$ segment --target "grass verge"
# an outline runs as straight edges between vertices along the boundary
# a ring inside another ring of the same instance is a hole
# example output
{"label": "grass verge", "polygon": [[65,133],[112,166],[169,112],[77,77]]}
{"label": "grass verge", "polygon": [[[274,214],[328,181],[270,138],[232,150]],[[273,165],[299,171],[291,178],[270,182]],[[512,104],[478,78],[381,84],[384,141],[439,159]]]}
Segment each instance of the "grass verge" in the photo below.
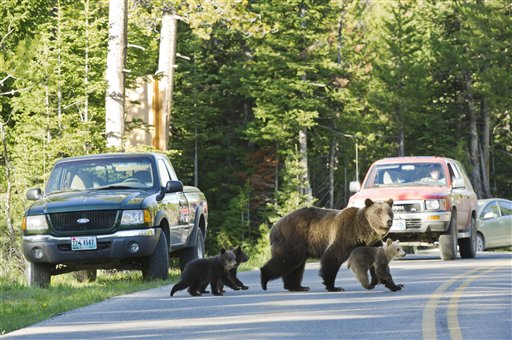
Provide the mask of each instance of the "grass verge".
{"label": "grass verge", "polygon": [[158,280],[149,282],[143,281],[140,272],[120,272],[114,273],[99,271],[96,282],[77,282],[71,273],[52,277],[52,285],[46,289],[28,287],[26,284],[17,282],[0,282],[0,335],[7,333],[56,316],[70,310],[86,306],[116,296],[169,284],[177,280],[179,276],[179,270],[171,270],[169,281]]}

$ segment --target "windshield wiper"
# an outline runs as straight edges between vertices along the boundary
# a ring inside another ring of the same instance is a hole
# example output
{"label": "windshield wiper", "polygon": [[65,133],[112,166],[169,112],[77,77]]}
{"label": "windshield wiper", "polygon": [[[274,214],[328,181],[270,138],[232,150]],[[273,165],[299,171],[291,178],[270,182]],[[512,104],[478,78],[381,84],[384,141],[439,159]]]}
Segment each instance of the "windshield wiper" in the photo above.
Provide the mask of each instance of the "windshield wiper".
{"label": "windshield wiper", "polygon": [[94,188],[90,188],[93,190],[101,190],[118,189],[141,189],[131,186],[126,185],[122,185],[116,184],[118,185],[101,186],[103,187]]}

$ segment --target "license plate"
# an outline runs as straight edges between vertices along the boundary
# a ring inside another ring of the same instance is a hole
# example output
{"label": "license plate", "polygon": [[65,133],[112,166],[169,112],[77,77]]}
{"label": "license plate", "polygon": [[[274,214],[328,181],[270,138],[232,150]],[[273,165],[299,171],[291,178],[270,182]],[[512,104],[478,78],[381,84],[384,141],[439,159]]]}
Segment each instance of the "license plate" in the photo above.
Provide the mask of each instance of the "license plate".
{"label": "license plate", "polygon": [[87,236],[83,237],[71,237],[71,248],[73,251],[88,250],[92,250],[97,249],[97,244],[96,237],[94,236]]}
{"label": "license plate", "polygon": [[393,231],[401,231],[406,230],[406,221],[404,220],[393,220],[393,223],[391,229]]}

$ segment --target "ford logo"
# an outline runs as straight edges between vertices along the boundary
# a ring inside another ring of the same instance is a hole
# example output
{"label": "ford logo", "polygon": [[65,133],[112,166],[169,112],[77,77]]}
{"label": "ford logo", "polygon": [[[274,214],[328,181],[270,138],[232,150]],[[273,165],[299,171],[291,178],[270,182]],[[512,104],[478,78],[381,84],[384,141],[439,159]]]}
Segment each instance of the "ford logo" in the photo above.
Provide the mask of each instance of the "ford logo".
{"label": "ford logo", "polygon": [[86,218],[81,218],[77,220],[77,223],[81,224],[85,224],[90,222],[90,220]]}

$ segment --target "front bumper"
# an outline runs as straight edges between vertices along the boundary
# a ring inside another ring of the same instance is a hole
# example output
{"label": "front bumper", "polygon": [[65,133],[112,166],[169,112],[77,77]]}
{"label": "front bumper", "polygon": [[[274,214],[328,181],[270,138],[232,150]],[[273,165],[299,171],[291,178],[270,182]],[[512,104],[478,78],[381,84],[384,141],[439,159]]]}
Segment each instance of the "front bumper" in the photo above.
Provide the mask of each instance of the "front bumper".
{"label": "front bumper", "polygon": [[[157,228],[148,228],[150,229],[125,230],[106,235],[97,235],[97,249],[76,251],[71,250],[71,237],[57,237],[49,235],[28,235],[23,237],[22,247],[23,253],[27,261],[34,263],[59,264],[72,264],[101,263],[118,260],[143,257],[153,254],[160,236],[161,229]],[[135,253],[129,252],[129,244],[132,242],[137,242],[139,246],[139,250]],[[34,256],[34,249],[41,249],[43,254],[39,259]]]}
{"label": "front bumper", "polygon": [[430,211],[432,212],[396,213],[394,215],[393,225],[390,230],[390,234],[394,234],[398,235],[403,234],[407,234],[442,233],[448,230],[451,217],[451,211]]}

